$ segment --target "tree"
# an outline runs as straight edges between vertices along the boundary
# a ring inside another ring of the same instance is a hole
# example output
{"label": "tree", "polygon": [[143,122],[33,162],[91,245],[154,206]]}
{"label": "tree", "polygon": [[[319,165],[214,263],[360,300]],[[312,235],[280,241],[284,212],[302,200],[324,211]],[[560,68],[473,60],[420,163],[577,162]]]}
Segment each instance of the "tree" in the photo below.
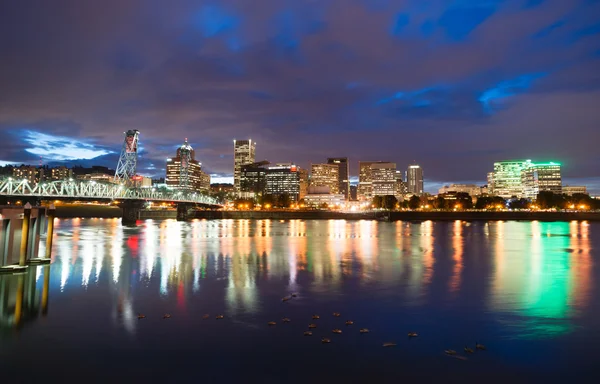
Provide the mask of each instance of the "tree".
{"label": "tree", "polygon": [[268,194],[269,195],[264,195],[260,198],[260,202],[264,208],[268,208],[276,206],[276,198],[274,195]]}
{"label": "tree", "polygon": [[377,195],[372,198],[372,204],[373,208],[382,208],[383,206],[383,200],[382,196]]}
{"label": "tree", "polygon": [[290,204],[291,204],[291,200],[288,194],[286,193],[285,193],[278,196],[277,203],[278,206],[284,208],[289,208]]}
{"label": "tree", "polygon": [[460,192],[456,193],[456,204],[459,206],[456,208],[463,209],[471,209],[473,208],[473,204],[471,196],[467,193],[463,192]]}
{"label": "tree", "polygon": [[509,202],[509,208],[512,209],[528,209],[530,204],[529,200],[522,198],[518,199],[514,198],[516,199],[511,199]]}
{"label": "tree", "polygon": [[539,208],[544,209],[549,209],[554,207],[555,200],[554,193],[550,191],[542,191],[538,193],[536,200],[536,204]]}
{"label": "tree", "polygon": [[397,202],[398,202],[395,196],[391,195],[384,195],[382,199],[382,208],[389,210],[393,210],[396,206]]}
{"label": "tree", "polygon": [[442,210],[447,209],[447,203],[443,196],[439,195],[438,195],[436,199],[434,201],[434,208]]}
{"label": "tree", "polygon": [[414,195],[410,197],[408,205],[410,209],[414,209],[412,210],[419,208],[421,204],[421,200],[418,196]]}
{"label": "tree", "polygon": [[483,196],[478,198],[474,208],[479,209],[493,209],[504,208],[506,204],[505,200],[501,197],[497,196]]}

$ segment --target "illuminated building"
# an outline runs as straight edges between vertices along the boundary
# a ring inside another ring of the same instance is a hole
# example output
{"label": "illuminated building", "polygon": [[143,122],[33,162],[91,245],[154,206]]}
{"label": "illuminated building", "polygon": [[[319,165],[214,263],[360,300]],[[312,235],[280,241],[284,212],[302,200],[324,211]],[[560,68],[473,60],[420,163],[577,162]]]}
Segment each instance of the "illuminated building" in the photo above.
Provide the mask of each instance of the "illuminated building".
{"label": "illuminated building", "polygon": [[419,165],[414,164],[409,166],[407,172],[407,177],[406,175],[408,193],[415,195],[421,195],[424,193],[423,170]]}
{"label": "illuminated building", "polygon": [[195,158],[195,152],[186,139],[183,145],[178,148],[176,153],[176,157],[167,159],[165,183],[169,188],[197,192],[207,193],[210,188],[210,176],[202,171],[202,166]]}
{"label": "illuminated building", "polygon": [[214,183],[210,185],[210,192],[213,193],[217,193],[222,192],[229,193],[234,192],[234,188],[233,184],[223,183]]}
{"label": "illuminated building", "polygon": [[533,163],[529,162],[525,168],[521,172],[521,181],[523,188],[522,196],[531,199],[535,199],[540,192],[546,191],[558,194],[562,194],[561,164],[553,162],[545,163]]}
{"label": "illuminated building", "polygon": [[472,184],[452,184],[450,185],[444,186],[438,190],[438,194],[446,194],[451,192],[460,193],[466,193],[472,196],[477,196],[482,194],[482,187]]}
{"label": "illuminated building", "polygon": [[316,187],[326,187],[329,189],[329,193],[333,194],[337,194],[339,191],[339,168],[337,164],[312,164],[311,168],[311,172],[310,185]]}
{"label": "illuminated building", "polygon": [[346,203],[344,194],[318,193],[308,193],[304,198],[306,206],[311,207],[317,208],[324,207],[330,208],[343,206]]}
{"label": "illuminated building", "polygon": [[300,186],[301,176],[300,167],[297,166],[291,163],[281,163],[267,168],[265,175],[266,182],[265,185],[265,194],[270,195],[275,195],[277,196],[287,194],[292,201],[298,201],[300,194]]}
{"label": "illuminated building", "polygon": [[241,166],[240,175],[240,189],[237,195],[243,198],[254,198],[260,196],[264,193],[266,186],[266,176],[268,161],[256,162],[258,163],[245,164]]}
{"label": "illuminated building", "polygon": [[396,180],[395,191],[395,195],[397,199],[402,200],[404,199],[404,197],[408,192],[407,186],[403,178],[403,172],[401,171],[396,170],[395,175]]}
{"label": "illuminated building", "polygon": [[251,140],[234,140],[234,184],[235,192],[238,193],[242,190],[240,188],[241,174],[241,169],[242,165],[254,163],[255,161],[255,156],[256,142],[254,142],[250,139]]}
{"label": "illuminated building", "polygon": [[396,164],[388,162],[378,162],[371,164],[371,167],[372,196],[383,196],[390,195],[394,196],[396,193]]}
{"label": "illuminated building", "polygon": [[350,194],[349,171],[349,165],[347,157],[340,157],[338,158],[328,158],[328,164],[334,164],[338,166],[338,191],[344,195],[346,200],[350,199]]}
{"label": "illuminated building", "polygon": [[98,182],[105,183],[115,183],[115,180],[114,175],[98,172],[94,172],[90,173],[78,175],[75,177],[79,180],[85,180]]}
{"label": "illuminated building", "polygon": [[508,161],[494,162],[494,171],[492,175],[488,175],[488,185],[491,194],[507,199],[515,196],[519,198],[523,197],[523,186],[521,178],[521,171],[531,164],[531,160],[512,160]]}
{"label": "illuminated building", "polygon": [[51,178],[53,181],[60,180],[67,180],[72,178],[73,176],[73,171],[70,169],[64,166],[60,166],[51,169]]}
{"label": "illuminated building", "polygon": [[299,199],[302,199],[307,195],[309,182],[308,170],[300,168],[299,169],[299,175],[300,179],[299,190]]}
{"label": "illuminated building", "polygon": [[572,186],[566,185],[562,187],[562,193],[568,195],[568,196],[572,196],[575,194],[583,194],[588,195],[587,188],[586,186]]}
{"label": "illuminated building", "polygon": [[357,196],[359,201],[370,201],[372,198],[372,191],[371,168],[371,164],[375,163],[377,162],[369,162],[359,161],[359,182],[357,190]]}
{"label": "illuminated building", "polygon": [[21,165],[21,166],[13,168],[12,176],[16,179],[21,180],[26,179],[30,183],[36,183],[43,180],[43,171],[34,166],[25,165]]}

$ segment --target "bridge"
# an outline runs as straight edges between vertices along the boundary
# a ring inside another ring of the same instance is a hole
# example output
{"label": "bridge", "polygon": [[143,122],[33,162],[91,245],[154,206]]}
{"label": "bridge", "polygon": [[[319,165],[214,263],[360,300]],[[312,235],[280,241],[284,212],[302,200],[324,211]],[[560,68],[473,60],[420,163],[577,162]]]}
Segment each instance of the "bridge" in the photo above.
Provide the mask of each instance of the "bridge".
{"label": "bridge", "polygon": [[177,204],[177,217],[181,220],[187,219],[188,213],[193,207],[214,208],[221,207],[215,199],[207,195],[194,191],[190,184],[188,174],[190,165],[190,161],[182,161],[180,167],[180,175],[179,182],[175,189],[144,187],[136,187],[135,183],[137,164],[139,131],[135,130],[124,132],[125,136],[113,183],[85,180],[69,179],[34,183],[26,179],[17,179],[10,177],[0,179],[0,198],[17,198],[35,205],[43,200],[71,200],[116,201],[123,210],[123,223],[134,223],[139,217],[139,213],[146,202],[168,202]]}

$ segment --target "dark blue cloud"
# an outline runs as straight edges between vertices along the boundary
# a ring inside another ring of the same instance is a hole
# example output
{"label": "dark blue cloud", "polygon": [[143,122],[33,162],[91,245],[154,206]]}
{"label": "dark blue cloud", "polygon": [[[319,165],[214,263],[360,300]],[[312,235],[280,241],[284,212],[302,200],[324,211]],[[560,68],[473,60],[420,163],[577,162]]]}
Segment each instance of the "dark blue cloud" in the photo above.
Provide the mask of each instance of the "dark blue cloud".
{"label": "dark blue cloud", "polygon": [[[89,2],[22,0],[0,11],[0,85],[0,131],[6,134],[0,145],[0,161],[37,162],[37,152],[43,152],[50,158],[64,157],[64,162],[101,162],[114,168],[125,129],[141,130],[140,171],[159,176],[166,160],[186,136],[193,144],[198,158],[212,174],[232,174],[231,139],[250,137],[258,142],[257,157],[276,161],[293,161],[305,166],[334,154],[351,156],[353,174],[358,160],[375,159],[396,161],[401,169],[415,158],[421,162],[429,180],[484,180],[491,163],[501,157],[554,157],[569,165],[566,175],[575,178],[597,176],[597,163],[591,143],[598,142],[600,82],[598,67],[600,47],[600,3],[586,0],[506,1],[394,0],[259,0],[219,0],[203,1],[183,0],[176,5],[140,0]],[[33,145],[24,130],[50,135],[43,145]],[[80,156],[89,160],[69,160]]]}
{"label": "dark blue cloud", "polygon": [[489,17],[496,11],[496,6],[491,2],[487,2],[479,6],[476,2],[473,6],[464,6],[447,9],[438,20],[438,25],[444,29],[449,38],[456,41],[460,41],[466,39],[472,31]]}

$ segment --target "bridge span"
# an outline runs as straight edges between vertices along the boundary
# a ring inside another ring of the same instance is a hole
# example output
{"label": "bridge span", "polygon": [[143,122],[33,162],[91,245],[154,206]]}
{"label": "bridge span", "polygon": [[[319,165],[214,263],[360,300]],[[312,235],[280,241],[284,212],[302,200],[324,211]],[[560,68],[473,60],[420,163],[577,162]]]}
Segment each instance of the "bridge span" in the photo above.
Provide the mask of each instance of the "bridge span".
{"label": "bridge span", "polygon": [[139,212],[146,202],[165,202],[176,203],[178,208],[178,219],[185,220],[190,209],[194,207],[211,208],[215,209],[223,207],[213,198],[202,193],[153,188],[138,188],[112,183],[71,179],[48,182],[32,183],[25,179],[19,180],[9,177],[0,180],[0,198],[9,199],[17,198],[29,202],[33,205],[38,205],[42,200],[117,201],[123,210],[123,223],[135,222],[139,217]]}

